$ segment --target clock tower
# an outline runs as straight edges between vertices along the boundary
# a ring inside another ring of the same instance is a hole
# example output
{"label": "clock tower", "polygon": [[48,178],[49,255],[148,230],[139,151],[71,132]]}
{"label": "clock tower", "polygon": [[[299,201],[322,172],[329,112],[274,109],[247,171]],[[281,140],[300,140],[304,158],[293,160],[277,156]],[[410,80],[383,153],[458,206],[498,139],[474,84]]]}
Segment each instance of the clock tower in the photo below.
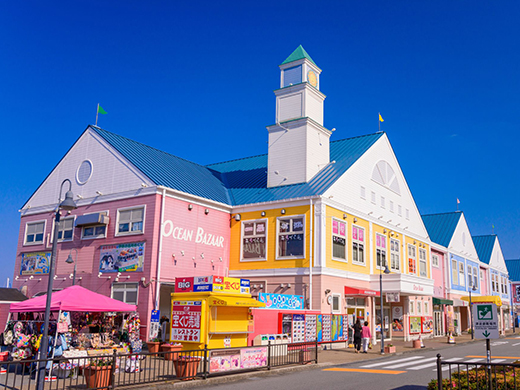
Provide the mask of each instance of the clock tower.
{"label": "clock tower", "polygon": [[319,78],[321,71],[301,45],[280,65],[281,74],[280,83],[280,89],[275,90],[276,102],[275,124],[267,127],[269,134],[268,163],[268,187],[274,187],[307,182],[330,162],[329,145],[330,131],[323,127],[323,104],[325,96],[320,90],[320,82]]}

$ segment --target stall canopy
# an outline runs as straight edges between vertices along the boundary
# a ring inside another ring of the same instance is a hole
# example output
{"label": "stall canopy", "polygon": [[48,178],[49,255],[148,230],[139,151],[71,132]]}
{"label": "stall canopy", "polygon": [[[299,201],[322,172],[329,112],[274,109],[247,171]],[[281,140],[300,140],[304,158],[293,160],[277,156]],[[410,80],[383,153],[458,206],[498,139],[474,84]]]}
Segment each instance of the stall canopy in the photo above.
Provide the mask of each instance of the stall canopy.
{"label": "stall canopy", "polygon": [[[51,311],[72,311],[95,312],[131,312],[136,311],[136,305],[130,305],[94,292],[79,286],[71,286],[60,291],[52,293],[51,302]],[[10,313],[21,312],[45,312],[47,295],[44,295],[21,302],[10,304]]]}
{"label": "stall canopy", "polygon": [[375,296],[379,297],[380,293],[377,291],[357,288],[345,286],[344,289],[344,294],[348,296],[357,296],[361,297],[370,296]]}
{"label": "stall canopy", "polygon": [[[473,296],[472,299],[472,303],[493,303],[497,305],[498,307],[502,306],[502,301],[500,297],[498,296]],[[461,298],[464,301],[469,302],[469,297],[465,296]]]}

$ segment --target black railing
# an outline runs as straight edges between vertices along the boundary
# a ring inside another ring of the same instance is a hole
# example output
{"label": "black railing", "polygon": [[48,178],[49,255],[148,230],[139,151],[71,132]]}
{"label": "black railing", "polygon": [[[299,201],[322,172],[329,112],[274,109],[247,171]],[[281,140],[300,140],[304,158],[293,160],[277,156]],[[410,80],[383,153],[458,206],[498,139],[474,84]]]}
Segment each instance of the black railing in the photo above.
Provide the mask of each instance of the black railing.
{"label": "black railing", "polygon": [[115,352],[109,355],[73,357],[62,357],[44,360],[46,375],[43,389],[37,389],[39,360],[13,361],[0,361],[0,389],[19,390],[46,390],[80,388],[105,389],[166,381],[205,379],[210,376],[225,375],[254,370],[264,370],[282,366],[318,362],[318,342],[309,343],[279,344],[269,344],[265,346],[222,349],[207,349],[184,351],[163,351],[154,353],[144,352],[136,354],[123,354]]}
{"label": "black railing", "polygon": [[[458,362],[442,361],[440,353],[437,356],[437,381],[436,386],[438,390],[468,390],[473,389],[480,390],[499,390],[520,389],[520,364],[515,363],[511,363],[463,362]],[[443,371],[446,372],[444,376]]]}

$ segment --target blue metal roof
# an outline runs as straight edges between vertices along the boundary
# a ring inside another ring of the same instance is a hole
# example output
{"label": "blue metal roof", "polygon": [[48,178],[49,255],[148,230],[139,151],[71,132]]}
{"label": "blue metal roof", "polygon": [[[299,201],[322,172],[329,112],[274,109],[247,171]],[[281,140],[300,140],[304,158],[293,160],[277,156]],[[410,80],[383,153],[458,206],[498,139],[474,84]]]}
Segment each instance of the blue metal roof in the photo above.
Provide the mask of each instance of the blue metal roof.
{"label": "blue metal roof", "polygon": [[330,163],[308,182],[277,187],[267,188],[267,154],[253,157],[208,165],[207,167],[219,173],[222,180],[228,189],[234,205],[238,205],[314,196],[322,194],[358,160],[384,133],[376,133],[332,142],[330,144],[330,160],[336,162]]}
{"label": "blue metal roof", "polygon": [[472,236],[473,242],[479,258],[483,263],[488,264],[490,263],[491,256],[492,252],[497,236],[495,235],[485,235],[483,236]]}
{"label": "blue metal roof", "polygon": [[448,247],[461,216],[463,212],[459,211],[454,212],[444,213],[437,214],[421,215],[425,226],[432,241],[445,247]]}
{"label": "blue metal roof", "polygon": [[232,205],[239,205],[321,195],[362,156],[384,133],[378,133],[330,142],[330,156],[331,162],[307,183],[303,183],[271,188],[267,188],[267,154],[204,166],[199,165],[94,126],[89,127],[97,133],[147,176],[156,184],[216,201]]}
{"label": "blue metal roof", "polygon": [[520,259],[514,259],[510,260],[505,260],[505,261],[509,276],[509,279],[513,282],[520,282]]}
{"label": "blue metal roof", "polygon": [[94,126],[89,127],[98,134],[148,177],[156,184],[222,203],[230,204],[230,201],[227,190],[221,181],[205,167],[183,159],[159,150]]}

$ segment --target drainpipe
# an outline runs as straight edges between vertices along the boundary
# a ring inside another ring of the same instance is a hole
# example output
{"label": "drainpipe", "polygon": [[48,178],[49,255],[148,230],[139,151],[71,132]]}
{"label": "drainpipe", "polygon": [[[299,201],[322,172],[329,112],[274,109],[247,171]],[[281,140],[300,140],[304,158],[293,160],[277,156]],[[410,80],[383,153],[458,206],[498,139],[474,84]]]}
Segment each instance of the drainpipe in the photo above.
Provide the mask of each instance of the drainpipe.
{"label": "drainpipe", "polygon": [[163,227],[165,207],[165,202],[166,190],[164,187],[162,190],[161,212],[160,221],[159,244],[158,252],[157,265],[156,283],[155,306],[155,310],[159,310],[160,296],[160,281],[161,265],[162,251],[163,231]]}
{"label": "drainpipe", "polygon": [[312,281],[313,253],[313,241],[314,237],[313,232],[313,202],[311,198],[310,200],[310,238],[309,261],[309,310],[312,310],[312,303],[313,295],[312,293],[313,289]]}

